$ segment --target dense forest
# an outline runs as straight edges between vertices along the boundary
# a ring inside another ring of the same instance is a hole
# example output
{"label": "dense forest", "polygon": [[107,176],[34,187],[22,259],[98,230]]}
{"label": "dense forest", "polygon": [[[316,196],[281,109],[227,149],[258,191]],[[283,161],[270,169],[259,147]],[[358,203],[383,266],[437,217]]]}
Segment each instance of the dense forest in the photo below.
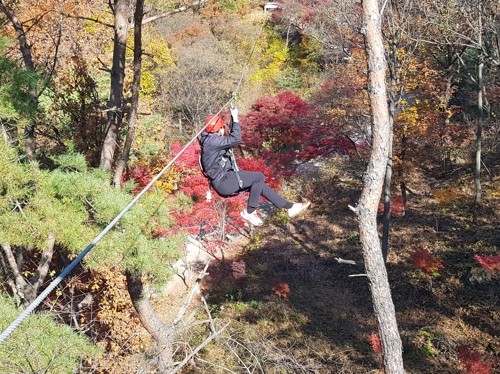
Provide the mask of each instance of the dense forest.
{"label": "dense forest", "polygon": [[[499,0],[455,1],[421,0],[284,0],[277,2],[250,0],[40,0],[0,0],[0,373],[444,373],[490,374],[500,371],[500,14]],[[207,196],[209,185],[199,166],[200,147],[197,141],[207,115],[218,114],[229,122],[231,105],[238,107],[243,136],[235,152],[241,169],[262,171],[268,184],[292,201],[312,201],[308,211],[293,219],[263,199],[258,210],[266,224],[258,228],[247,225],[239,214],[248,199],[245,192],[233,197]]]}

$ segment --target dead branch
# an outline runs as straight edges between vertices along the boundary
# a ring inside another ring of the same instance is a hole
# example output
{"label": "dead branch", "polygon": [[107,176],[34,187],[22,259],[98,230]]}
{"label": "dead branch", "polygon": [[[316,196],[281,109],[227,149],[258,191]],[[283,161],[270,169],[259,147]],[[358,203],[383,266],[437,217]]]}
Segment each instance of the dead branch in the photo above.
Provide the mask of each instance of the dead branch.
{"label": "dead branch", "polygon": [[356,262],[353,260],[346,260],[338,257],[334,259],[339,263],[342,263],[347,264],[356,265]]}
{"label": "dead branch", "polygon": [[164,12],[154,16],[152,16],[143,20],[142,25],[155,21],[159,19],[167,17],[172,15],[178,13],[185,11],[196,6],[200,6],[212,0],[197,0],[199,1],[194,1],[193,3],[186,5],[170,11]]}
{"label": "dead branch", "polygon": [[231,322],[227,322],[222,328],[217,331],[213,333],[208,337],[197,347],[188,355],[177,365],[176,365],[174,369],[168,373],[173,374],[177,372],[183,367],[202,349],[211,341],[219,336],[226,328],[230,323]]}
{"label": "dead branch", "polygon": [[173,322],[173,326],[177,325],[184,315],[189,307],[195,294],[199,292],[199,286],[201,282],[202,279],[208,274],[207,271],[208,267],[210,263],[210,259],[206,264],[204,269],[200,272],[197,278],[194,283],[192,288],[186,299],[181,307],[177,316]]}

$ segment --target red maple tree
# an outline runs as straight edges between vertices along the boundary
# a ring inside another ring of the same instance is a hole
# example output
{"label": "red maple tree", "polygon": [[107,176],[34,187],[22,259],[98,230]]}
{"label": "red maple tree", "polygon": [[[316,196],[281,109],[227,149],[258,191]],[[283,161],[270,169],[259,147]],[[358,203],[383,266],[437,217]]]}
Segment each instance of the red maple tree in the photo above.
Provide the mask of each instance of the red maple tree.
{"label": "red maple tree", "polygon": [[296,94],[290,91],[285,91],[273,96],[263,97],[256,101],[247,115],[242,116],[243,132],[243,142],[242,147],[244,151],[256,156],[262,156],[274,170],[279,170],[282,176],[291,176],[298,165],[321,156],[326,156],[337,153],[348,154],[353,148],[353,142],[348,138],[341,134],[339,126],[333,123],[322,121],[312,107]]}

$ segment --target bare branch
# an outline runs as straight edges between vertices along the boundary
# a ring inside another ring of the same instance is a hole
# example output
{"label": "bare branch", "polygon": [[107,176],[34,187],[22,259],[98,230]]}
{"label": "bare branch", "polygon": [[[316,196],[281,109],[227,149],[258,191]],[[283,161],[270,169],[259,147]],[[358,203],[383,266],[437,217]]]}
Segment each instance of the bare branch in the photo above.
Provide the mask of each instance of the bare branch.
{"label": "bare branch", "polygon": [[356,265],[356,262],[352,260],[346,260],[338,257],[334,259],[339,263],[347,264]]}
{"label": "bare branch", "polygon": [[204,269],[200,272],[190,292],[186,298],[186,299],[180,309],[178,314],[176,318],[173,322],[173,325],[177,325],[182,318],[186,312],[195,294],[195,293],[199,292],[199,285],[202,279],[208,274],[206,271],[207,270],[210,263],[210,259],[206,264]]}
{"label": "bare branch", "polygon": [[22,287],[26,287],[29,283],[24,279],[18,266],[14,255],[11,248],[10,244],[4,243],[2,243],[1,246],[4,251],[6,258],[7,261],[9,265],[14,276],[15,281],[17,286],[17,288]]}
{"label": "bare branch", "polygon": [[208,337],[197,347],[187,356],[171,371],[168,373],[172,374],[176,373],[183,367],[202,349],[211,341],[219,336],[226,328],[230,323],[231,322],[228,322],[220,329],[212,334]]}
{"label": "bare branch", "polygon": [[358,214],[359,210],[357,206],[356,207],[349,204],[348,203],[348,208],[356,214]]}
{"label": "bare branch", "polygon": [[192,3],[173,10],[169,11],[144,19],[142,23],[143,25],[157,20],[163,18],[165,18],[174,14],[186,11],[187,10],[196,6],[201,6],[201,5],[209,2],[213,0],[199,0]]}
{"label": "bare branch", "polygon": [[101,21],[97,18],[88,17],[72,15],[64,12],[59,12],[61,15],[66,17],[71,18],[82,20],[90,21],[95,23],[100,24],[107,27],[114,28],[114,26],[115,25],[104,22]]}

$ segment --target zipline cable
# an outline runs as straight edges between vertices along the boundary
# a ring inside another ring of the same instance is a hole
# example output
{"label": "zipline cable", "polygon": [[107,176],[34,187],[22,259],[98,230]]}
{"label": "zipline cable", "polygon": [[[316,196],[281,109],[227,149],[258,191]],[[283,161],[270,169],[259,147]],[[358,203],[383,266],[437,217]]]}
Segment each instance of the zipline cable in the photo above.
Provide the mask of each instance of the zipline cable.
{"label": "zipline cable", "polygon": [[[209,124],[208,122],[177,154],[129,203],[94,239],[47,287],[0,335],[0,345],[28,316],[53,290],[73,269],[90,251],[120,220],[152,186],[171,166],[199,136]],[[230,102],[229,100],[219,111],[217,114],[218,116],[222,111]]]}
{"label": "zipline cable", "polygon": [[[10,335],[31,313],[59,284],[76,266],[97,244],[100,240],[104,238],[107,234],[152,186],[172,165],[201,134],[210,123],[206,123],[195,135],[177,154],[129,203],[94,239],[46,288],[0,335],[0,344],[4,342]],[[236,95],[240,87],[249,64],[265,25],[265,19],[253,46],[235,90],[233,91],[232,98],[225,104],[221,108],[216,114],[217,117],[229,104],[233,108],[233,103],[236,99]]]}

